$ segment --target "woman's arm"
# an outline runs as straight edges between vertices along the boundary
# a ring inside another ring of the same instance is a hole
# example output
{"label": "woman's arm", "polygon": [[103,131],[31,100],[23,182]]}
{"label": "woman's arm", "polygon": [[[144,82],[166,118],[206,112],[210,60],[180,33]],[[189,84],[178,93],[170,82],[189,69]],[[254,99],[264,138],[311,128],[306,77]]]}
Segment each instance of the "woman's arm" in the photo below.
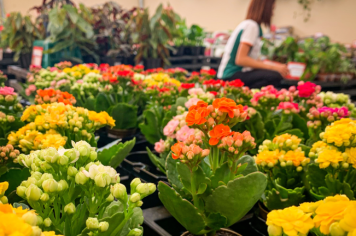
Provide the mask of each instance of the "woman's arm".
{"label": "woman's arm", "polygon": [[246,67],[250,67],[256,69],[262,69],[273,70],[278,72],[283,76],[285,77],[289,72],[289,71],[286,65],[282,64],[278,65],[270,65],[254,59],[248,56],[251,47],[249,44],[242,42],[239,46],[236,57],[235,62],[236,65]]}

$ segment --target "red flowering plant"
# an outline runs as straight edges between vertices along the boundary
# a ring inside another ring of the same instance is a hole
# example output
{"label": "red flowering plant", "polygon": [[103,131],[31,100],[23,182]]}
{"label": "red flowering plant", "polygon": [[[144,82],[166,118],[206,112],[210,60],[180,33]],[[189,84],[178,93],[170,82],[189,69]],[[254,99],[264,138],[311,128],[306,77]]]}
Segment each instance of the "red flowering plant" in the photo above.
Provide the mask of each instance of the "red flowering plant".
{"label": "red flowering plant", "polygon": [[195,71],[191,73],[190,78],[189,76],[186,80],[186,82],[191,83],[196,83],[203,82],[199,72],[195,72]]}
{"label": "red flowering plant", "polygon": [[214,69],[204,70],[203,68],[200,72],[201,76],[205,82],[205,80],[215,79],[213,78],[215,78],[217,73],[216,72]]}
{"label": "red flowering plant", "polygon": [[224,88],[224,96],[226,96],[235,100],[240,104],[249,105],[252,98],[252,91],[246,86],[244,86],[244,83],[239,79],[234,80],[229,82],[226,82]]}
{"label": "red flowering plant", "polygon": [[171,108],[169,106],[175,103],[177,98],[178,98],[179,92],[178,88],[172,84],[168,83],[164,83],[161,87],[157,86],[153,86],[147,87],[145,92],[147,97],[151,102],[163,107],[166,111],[167,110]]}
{"label": "red flowering plant", "polygon": [[307,82],[301,81],[300,80],[297,87],[293,86],[290,87],[289,90],[293,97],[293,100],[298,103],[301,111],[300,110],[300,115],[304,118],[306,118],[306,116],[309,110],[313,107],[318,108],[322,108],[323,104],[322,98],[318,95],[321,91],[321,86],[315,84],[308,81]]}
{"label": "red flowering plant", "polygon": [[182,68],[176,67],[178,68],[174,68],[166,69],[165,72],[166,73],[170,75],[170,77],[174,78],[182,82],[185,82],[186,81],[186,77],[188,73],[188,71]]}
{"label": "red flowering plant", "polygon": [[135,67],[134,65],[133,71],[136,73],[140,73],[144,71],[144,66],[142,65],[136,65]]}
{"label": "red flowering plant", "polygon": [[195,83],[181,83],[180,87],[179,88],[179,96],[182,97],[186,97],[190,94],[188,93],[189,89],[190,89],[195,87]]}
{"label": "red flowering plant", "polygon": [[226,82],[222,80],[218,80],[210,79],[211,80],[207,80],[203,82],[203,84],[205,87],[207,91],[214,91],[220,93],[222,88],[225,86]]}
{"label": "red flowering plant", "polygon": [[255,148],[254,139],[247,130],[241,133],[232,131],[231,127],[239,122],[243,122],[247,116],[242,105],[237,105],[233,100],[226,98],[214,99],[212,106],[202,101],[191,107],[186,117],[186,124],[191,128],[197,129],[204,133],[201,142],[195,139],[194,135],[185,142],[178,142],[171,147],[171,154],[166,158],[167,176],[171,187],[163,182],[158,183],[159,197],[166,208],[178,222],[184,226],[192,235],[215,235],[220,228],[227,227],[237,222],[249,211],[262,195],[267,183],[265,175],[257,171],[253,158],[244,154],[247,150]]}
{"label": "red flowering plant", "polygon": [[71,94],[67,92],[63,92],[59,90],[55,90],[51,88],[47,89],[42,90],[42,89],[37,90],[37,94],[34,101],[35,101],[35,104],[55,103],[63,103],[66,105],[73,105],[77,102],[76,101],[75,97]]}

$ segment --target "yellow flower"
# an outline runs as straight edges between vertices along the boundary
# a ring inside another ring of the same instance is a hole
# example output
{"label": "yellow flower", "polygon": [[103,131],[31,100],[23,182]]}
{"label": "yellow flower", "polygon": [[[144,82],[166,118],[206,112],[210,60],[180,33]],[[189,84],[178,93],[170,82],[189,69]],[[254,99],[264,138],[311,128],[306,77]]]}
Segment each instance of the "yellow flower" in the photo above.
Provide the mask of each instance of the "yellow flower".
{"label": "yellow flower", "polygon": [[322,137],[327,143],[332,144],[333,144],[339,147],[343,145],[345,146],[349,146],[354,137],[356,133],[356,122],[348,118],[346,119],[342,119],[333,123],[333,124],[327,127],[326,128],[324,133]]}
{"label": "yellow flower", "polygon": [[34,121],[36,125],[41,126],[45,124],[46,122],[43,116],[41,114],[40,116],[36,116],[35,121]]}
{"label": "yellow flower", "polygon": [[318,141],[313,144],[311,149],[310,152],[312,152],[316,154],[317,154],[326,147],[327,147],[327,144],[325,142],[321,141]]}
{"label": "yellow flower", "polygon": [[344,217],[340,222],[340,226],[344,231],[348,232],[348,236],[352,236],[356,235],[356,202],[353,202],[346,208]]}
{"label": "yellow flower", "polygon": [[348,156],[347,162],[353,166],[355,169],[356,167],[356,148],[354,147],[350,148],[347,148],[345,151],[345,152]]}
{"label": "yellow flower", "polygon": [[0,212],[0,229],[1,235],[8,236],[6,235],[13,236],[11,235],[22,236],[31,236],[32,232],[32,228],[29,224],[25,223],[23,219],[15,214],[11,213],[8,213]]}
{"label": "yellow flower", "polygon": [[56,235],[54,231],[45,231],[43,232],[42,232],[41,236],[63,236],[61,235]]}
{"label": "yellow flower", "polygon": [[317,163],[319,163],[319,167],[323,169],[326,168],[331,164],[337,164],[341,161],[343,161],[342,153],[337,150],[333,149],[323,149],[319,154],[317,159],[316,160]]}
{"label": "yellow flower", "polygon": [[27,120],[31,117],[32,117],[36,116],[37,112],[36,105],[32,105],[30,106],[24,110],[23,114],[21,118],[22,121],[33,121],[31,120]]}
{"label": "yellow flower", "polygon": [[4,194],[8,188],[9,187],[9,183],[5,181],[5,182],[0,183],[0,196],[4,195]]}
{"label": "yellow flower", "polygon": [[64,71],[62,72],[69,73],[71,72],[71,68],[66,68],[62,70]]}
{"label": "yellow flower", "polygon": [[331,224],[340,220],[343,219],[345,213],[345,209],[350,205],[350,202],[348,198],[344,195],[335,195],[337,196],[329,197],[325,198],[325,199],[319,206],[316,210],[315,212],[316,214],[313,220],[316,228],[320,227],[320,232],[327,235],[329,234],[329,229]]}
{"label": "yellow flower", "polygon": [[307,202],[300,204],[299,208],[304,212],[307,213],[314,213],[315,211],[318,207],[323,201],[320,201],[316,202]]}
{"label": "yellow flower", "polygon": [[278,161],[281,154],[279,151],[279,150],[272,151],[266,150],[263,151],[257,154],[256,159],[256,164],[267,163],[265,164],[271,163],[275,164]]}
{"label": "yellow flower", "polygon": [[288,151],[284,156],[285,161],[292,161],[295,167],[296,165],[296,167],[300,166],[301,162],[308,158],[305,157],[304,152],[296,150],[290,151]]}
{"label": "yellow flower", "polygon": [[291,206],[293,207],[286,208],[282,210],[275,210],[271,211],[268,215],[266,224],[270,227],[279,228],[283,228],[283,233],[289,236],[296,236],[300,234],[307,235],[310,230],[314,227],[314,224],[310,213],[305,214],[302,210],[295,206]]}
{"label": "yellow flower", "polygon": [[57,149],[60,147],[63,147],[66,143],[66,137],[64,137],[59,134],[43,134],[45,135],[40,135],[36,137],[35,141],[37,145],[41,144],[40,149],[44,149],[49,147],[53,147]]}

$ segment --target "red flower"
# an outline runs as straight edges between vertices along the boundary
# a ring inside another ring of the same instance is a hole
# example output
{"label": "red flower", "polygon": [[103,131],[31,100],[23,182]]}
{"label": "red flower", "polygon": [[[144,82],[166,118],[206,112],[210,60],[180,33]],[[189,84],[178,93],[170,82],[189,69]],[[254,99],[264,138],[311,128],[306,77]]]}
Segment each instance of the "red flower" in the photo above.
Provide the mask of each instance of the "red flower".
{"label": "red flower", "polygon": [[168,92],[171,90],[168,88],[164,88],[166,87],[159,89],[159,92]]}
{"label": "red flower", "polygon": [[194,76],[199,76],[200,74],[201,73],[195,71],[191,73],[192,78]]}
{"label": "red flower", "polygon": [[211,70],[202,70],[199,72],[203,75],[207,75],[214,76],[216,75],[216,71],[213,69],[209,69]]}
{"label": "red flower", "polygon": [[243,87],[244,85],[244,83],[239,79],[237,79],[230,82],[227,82],[226,86],[227,85],[233,87]]}
{"label": "red flower", "polygon": [[222,80],[217,80],[211,79],[203,82],[204,85],[219,86],[225,86],[225,82]]}
{"label": "red flower", "polygon": [[307,82],[301,85],[300,85],[297,87],[299,96],[302,97],[310,97],[315,91],[316,84],[312,83],[308,81]]}
{"label": "red flower", "polygon": [[7,12],[6,17],[10,17],[10,13],[8,13]]}
{"label": "red flower", "polygon": [[134,72],[128,70],[125,70],[121,71],[117,71],[117,73],[116,73],[118,77],[124,77],[126,80],[126,78],[130,78],[131,80],[132,76],[133,78]]}
{"label": "red flower", "polygon": [[216,97],[217,96],[217,92],[215,91],[210,91],[208,92],[212,94]]}
{"label": "red flower", "polygon": [[181,86],[181,88],[186,89],[194,88],[195,86],[195,84],[193,83],[182,83]]}

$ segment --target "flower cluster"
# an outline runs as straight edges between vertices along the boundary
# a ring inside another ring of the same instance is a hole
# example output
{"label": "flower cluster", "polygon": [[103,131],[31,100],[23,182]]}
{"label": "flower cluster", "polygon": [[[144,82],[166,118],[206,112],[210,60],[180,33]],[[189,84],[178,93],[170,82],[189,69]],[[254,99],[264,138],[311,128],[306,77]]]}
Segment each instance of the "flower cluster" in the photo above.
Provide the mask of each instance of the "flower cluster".
{"label": "flower cluster", "polygon": [[299,103],[299,105],[300,109],[303,114],[313,107],[319,108],[323,105],[322,98],[317,94],[319,94],[321,90],[321,86],[315,84],[308,81],[309,82],[300,81],[298,84],[297,89],[294,85],[289,88],[289,91],[293,96],[295,102]]}
{"label": "flower cluster", "polygon": [[[4,236],[16,235],[27,236],[31,236],[35,235],[40,236],[56,236],[55,231],[43,231],[39,228],[45,224],[42,217],[38,216],[34,210],[25,209],[21,206],[16,208],[11,205],[6,203],[2,204],[0,202],[0,219],[1,223],[0,226],[0,230]],[[5,183],[0,183],[1,185]]]}
{"label": "flower cluster", "polygon": [[208,92],[203,92],[205,91],[201,88],[192,88],[188,90],[188,94],[189,94],[187,97],[189,102],[184,105],[188,108],[192,105],[196,105],[196,103],[200,100],[205,102],[211,104],[215,97],[216,96],[212,93]]}
{"label": "flower cluster", "polygon": [[248,104],[252,98],[252,92],[248,87],[244,86],[244,84],[241,80],[238,79],[228,82],[225,83],[224,92],[225,95],[229,95],[229,96],[233,95],[237,101],[238,102],[242,104]]}
{"label": "flower cluster", "polygon": [[19,101],[17,93],[15,93],[13,88],[4,86],[6,87],[0,87],[0,106],[4,107],[6,109],[10,109],[8,108],[12,107],[15,113],[21,111],[23,109]]}
{"label": "flower cluster", "polygon": [[63,69],[63,72],[69,75],[74,77],[77,80],[81,79],[87,74],[91,73],[100,74],[100,72],[98,69],[90,68],[90,65],[82,64],[74,66],[70,68],[67,68],[69,67]]}
{"label": "flower cluster", "polygon": [[338,235],[342,236],[349,235],[354,235],[356,232],[356,201],[351,201],[344,195],[337,195],[333,197],[327,197],[323,200],[313,203],[303,203],[298,207],[294,206],[280,210],[275,210],[270,212],[267,218],[268,232],[270,236],[280,236],[285,235],[289,236],[294,235],[306,235],[310,232],[314,232],[317,236],[321,233],[323,235]]}
{"label": "flower cluster", "polygon": [[[123,221],[124,223],[131,218],[135,207],[140,207],[144,203],[140,200],[153,193],[156,189],[155,185],[150,183],[143,183],[138,179],[134,179],[131,183],[131,196],[128,196],[124,185],[120,183],[120,177],[114,168],[102,165],[97,159],[97,154],[94,148],[84,141],[80,141],[76,143],[72,141],[73,148],[69,149],[62,148],[58,149],[50,148],[32,152],[29,156],[21,154],[18,158],[18,163],[30,169],[31,175],[27,180],[23,181],[16,191],[19,196],[25,199],[43,220],[43,228],[58,231],[62,233],[69,228],[63,228],[62,222],[67,217],[72,217],[82,221],[79,225],[73,222],[65,223],[73,226],[69,229],[76,235],[83,231],[83,226],[93,233],[104,232],[108,230],[112,232],[116,230]],[[112,202],[115,206],[114,197],[124,206],[124,219],[115,220],[118,224],[112,224],[102,218],[101,212],[109,209]],[[79,215],[89,215],[88,219],[84,217],[79,218]],[[86,200],[87,204],[81,204]]]}
{"label": "flower cluster", "polygon": [[348,118],[343,118],[342,120],[336,121],[329,126],[326,127],[325,132],[321,133],[320,136],[324,142],[335,146],[338,147],[344,146],[345,147],[351,146],[354,140],[356,133],[356,121],[352,120]]}
{"label": "flower cluster", "polygon": [[299,107],[298,103],[288,102],[280,102],[277,108],[277,110],[283,110],[284,114],[297,113],[299,113]]}
{"label": "flower cluster", "polygon": [[144,82],[148,87],[152,86],[156,86],[161,87],[166,84],[166,85],[168,84],[176,86],[177,88],[180,87],[181,83],[177,80],[172,78],[167,74],[161,73],[153,73],[155,74],[151,74],[145,77]]}
{"label": "flower cluster", "polygon": [[336,108],[325,107],[317,108],[314,107],[309,110],[309,112],[306,117],[310,120],[307,122],[307,126],[311,129],[317,130],[319,134],[321,129],[322,130],[323,130],[329,125],[333,122],[341,119],[347,117],[349,117],[351,114],[346,107]]}
{"label": "flower cluster", "polygon": [[224,87],[226,82],[222,80],[218,80],[210,79],[211,80],[207,80],[203,82],[203,84],[206,88],[207,92],[208,91],[220,92],[221,88],[223,88]]}
{"label": "flower cluster", "polygon": [[16,162],[16,159],[20,153],[19,150],[15,149],[14,148],[11,144],[8,144],[8,145],[1,147],[0,148],[0,166],[3,166],[10,162]]}
{"label": "flower cluster", "polygon": [[170,77],[175,78],[183,82],[186,80],[186,76],[188,73],[188,71],[182,68],[176,67],[178,68],[173,68],[167,69],[166,68],[165,73],[167,73]]}
{"label": "flower cluster", "polygon": [[171,147],[172,153],[172,158],[175,159],[179,159],[181,163],[185,163],[190,169],[192,169],[200,163],[205,157],[209,155],[210,151],[209,149],[203,149],[199,146],[193,143],[194,144],[187,145],[181,142],[177,142]]}
{"label": "flower cluster", "polygon": [[341,93],[335,93],[328,91],[327,93],[323,92],[319,93],[319,98],[320,96],[324,105],[325,106],[334,108],[336,107],[338,108],[343,107],[347,107],[350,112],[352,117],[356,117],[356,111],[355,104],[353,104],[351,100],[349,95]]}
{"label": "flower cluster", "polygon": [[3,71],[0,70],[0,86],[4,86],[5,81],[7,81],[8,77],[7,79],[7,75],[4,74]]}
{"label": "flower cluster", "polygon": [[[234,156],[240,153],[244,153],[248,150],[253,149],[255,148],[256,144],[254,141],[254,139],[251,135],[249,131],[244,131],[243,133],[235,132],[231,132],[231,136],[222,137],[221,142],[218,146],[219,149],[228,152],[226,153],[230,153]],[[209,144],[214,145],[216,145],[214,143],[218,142],[218,138],[219,134],[224,134],[222,133],[226,132],[228,127],[221,124],[219,125],[215,126],[213,130],[209,132],[211,139],[209,140]],[[223,130],[225,129],[226,131]]]}
{"label": "flower cluster", "polygon": [[69,61],[63,61],[58,63],[57,63],[53,66],[55,67],[59,69],[59,70],[63,70],[63,69],[72,67],[72,63]]}
{"label": "flower cluster", "polygon": [[35,103],[38,104],[50,103],[54,103],[58,102],[59,103],[63,103],[66,105],[74,105],[76,102],[76,100],[73,95],[72,95],[67,92],[61,92],[60,90],[48,89],[43,90],[39,89],[38,91],[37,89],[37,94],[35,98]]}
{"label": "flower cluster", "polygon": [[29,123],[16,132],[12,132],[8,137],[9,143],[21,149],[22,152],[27,153],[31,151],[48,147],[53,147],[57,148],[61,146],[66,146],[70,145],[70,140],[76,140],[74,141],[86,140],[95,144],[94,131],[107,125],[112,127],[115,126],[115,121],[105,112],[98,113],[79,107],[75,107],[61,103],[51,103],[53,104],[32,105],[26,109],[21,117],[22,121]]}
{"label": "flower cluster", "polygon": [[189,77],[185,80],[190,83],[197,83],[202,82],[203,78],[201,76],[200,78],[200,73],[198,72],[192,72],[190,76],[191,77]]}
{"label": "flower cluster", "polygon": [[292,102],[293,100],[292,94],[288,91],[284,89],[280,90],[278,90],[271,85],[264,87],[259,91],[254,93],[252,98],[250,101],[252,105],[258,107],[269,110],[275,110],[278,105],[282,102]]}
{"label": "flower cluster", "polygon": [[206,70],[202,69],[200,72],[200,73],[203,78],[203,80],[210,80],[215,78],[216,76],[216,71],[213,69]]}

